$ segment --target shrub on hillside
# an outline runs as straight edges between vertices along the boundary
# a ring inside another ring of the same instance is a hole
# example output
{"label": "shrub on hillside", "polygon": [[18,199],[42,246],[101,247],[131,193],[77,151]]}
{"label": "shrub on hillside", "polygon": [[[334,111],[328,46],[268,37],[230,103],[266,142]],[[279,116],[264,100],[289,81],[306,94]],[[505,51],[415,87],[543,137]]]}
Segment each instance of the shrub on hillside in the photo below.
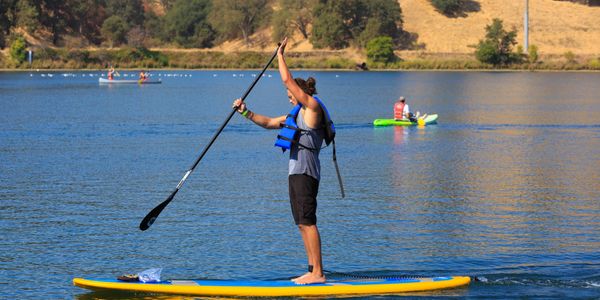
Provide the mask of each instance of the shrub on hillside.
{"label": "shrub on hillside", "polygon": [[431,0],[432,5],[440,12],[445,15],[453,15],[461,9],[462,4],[463,0]]}
{"label": "shrub on hillside", "polygon": [[370,62],[379,63],[389,63],[395,61],[396,57],[394,53],[394,46],[392,38],[387,36],[380,36],[382,37],[377,37],[369,41],[366,48],[367,52],[367,57]]}
{"label": "shrub on hillside", "polygon": [[160,67],[164,67],[168,65],[168,60],[167,56],[157,51],[152,51],[143,47],[135,48],[127,48],[125,47],[120,49],[109,54],[109,61],[115,61],[127,65],[134,65],[139,62],[141,62],[146,65],[152,64],[154,66]]}
{"label": "shrub on hillside", "polygon": [[595,59],[591,59],[588,64],[589,64],[589,67],[594,70],[600,70],[600,58],[593,58]]}
{"label": "shrub on hillside", "polygon": [[498,56],[498,53],[496,45],[491,41],[480,41],[477,47],[476,54],[476,58],[480,61],[486,63],[494,64],[498,64],[500,60]]}
{"label": "shrub on hillside", "polygon": [[503,27],[502,20],[498,19],[493,19],[492,24],[486,26],[486,35],[485,40],[480,40],[476,48],[475,54],[478,60],[482,62],[494,65],[508,65],[508,64],[521,61],[521,54],[513,52],[512,48],[516,43],[516,29],[506,32]]}
{"label": "shrub on hillside", "polygon": [[569,51],[568,51],[564,53],[564,57],[567,63],[570,64],[575,64],[577,63],[576,56],[573,52]]}
{"label": "shrub on hillside", "polygon": [[27,58],[26,47],[27,47],[26,42],[24,37],[20,36],[18,36],[12,41],[9,52],[10,53],[10,57],[18,64],[20,64],[24,62]]}
{"label": "shrub on hillside", "polygon": [[539,58],[538,51],[538,47],[535,45],[530,45],[528,51],[528,59],[530,63],[537,63],[537,62]]}
{"label": "shrub on hillside", "polygon": [[49,61],[60,60],[62,59],[58,51],[52,48],[47,48],[43,47],[37,49],[35,54],[36,58],[36,62],[38,60],[44,60]]}

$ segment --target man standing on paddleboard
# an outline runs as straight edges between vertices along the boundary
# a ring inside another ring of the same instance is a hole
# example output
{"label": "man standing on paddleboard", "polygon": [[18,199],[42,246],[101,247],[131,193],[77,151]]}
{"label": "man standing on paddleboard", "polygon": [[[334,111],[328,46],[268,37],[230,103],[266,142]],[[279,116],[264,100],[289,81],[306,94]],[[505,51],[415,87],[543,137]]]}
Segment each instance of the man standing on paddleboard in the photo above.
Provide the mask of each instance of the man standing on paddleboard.
{"label": "man standing on paddleboard", "polygon": [[284,51],[287,44],[287,37],[281,43],[277,53],[279,70],[281,78],[287,89],[289,101],[294,107],[289,114],[273,118],[250,111],[241,99],[237,99],[233,102],[233,106],[238,112],[251,121],[260,126],[267,129],[282,129],[277,137],[276,146],[282,147],[283,151],[290,149],[289,172],[289,192],[292,214],[301,234],[308,260],[309,271],[303,275],[291,280],[299,284],[323,283],[326,279],[323,273],[320,236],[317,226],[316,210],[317,206],[317,198],[320,176],[320,167],[319,154],[324,138],[325,132],[323,103],[316,96],[315,79],[310,77],[306,80],[299,78],[293,78],[286,64],[284,57]]}

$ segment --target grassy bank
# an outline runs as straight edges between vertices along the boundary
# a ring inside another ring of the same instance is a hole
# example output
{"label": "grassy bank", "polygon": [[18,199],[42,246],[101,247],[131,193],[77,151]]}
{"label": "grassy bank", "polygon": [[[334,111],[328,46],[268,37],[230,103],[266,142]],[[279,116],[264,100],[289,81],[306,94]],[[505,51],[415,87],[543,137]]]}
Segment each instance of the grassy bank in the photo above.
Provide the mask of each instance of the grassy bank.
{"label": "grassy bank", "polygon": [[[146,49],[133,48],[86,50],[74,50],[46,48],[35,50],[33,62],[30,66],[28,62],[17,63],[8,56],[7,52],[0,52],[0,69],[104,69],[111,65],[117,68],[144,69],[159,69],[163,68],[184,69],[254,69],[263,67],[267,59],[273,53],[248,51],[234,52],[227,52],[192,50],[185,51],[177,50],[166,50],[154,51]],[[401,57],[397,61],[385,64],[379,63],[372,63],[366,64],[370,70],[492,70],[498,69],[513,70],[600,70],[600,57],[546,56],[541,56],[539,62],[516,64],[499,67],[479,62],[472,55],[464,54],[429,54],[397,53]],[[311,52],[287,52],[289,67],[296,69],[340,69],[353,70],[362,62],[348,57],[358,57],[343,51],[315,51]]]}

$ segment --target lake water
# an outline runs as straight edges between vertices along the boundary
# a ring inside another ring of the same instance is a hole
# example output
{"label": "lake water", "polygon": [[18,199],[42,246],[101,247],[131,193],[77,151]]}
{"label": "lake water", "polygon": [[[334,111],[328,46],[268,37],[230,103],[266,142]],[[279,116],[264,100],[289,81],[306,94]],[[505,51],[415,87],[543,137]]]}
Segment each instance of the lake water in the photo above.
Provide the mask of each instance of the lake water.
{"label": "lake water", "polygon": [[[454,72],[337,72],[297,71],[295,77],[315,76],[319,95],[326,102],[338,129],[337,152],[347,196],[341,200],[329,147],[321,152],[322,174],[318,212],[325,270],[363,274],[470,275],[482,280],[463,288],[410,296],[416,297],[521,298],[600,298],[600,73]],[[287,155],[272,146],[277,132],[264,130],[236,114],[175,198],[149,230],[142,232],[137,227],[142,218],[169,195],[231,110],[232,99],[241,96],[259,71],[155,71],[152,76],[163,78],[160,85],[99,86],[97,72],[40,72],[0,73],[0,297],[4,299],[143,299],[144,294],[91,292],[72,286],[73,277],[111,277],[162,266],[164,278],[275,279],[301,274],[306,266],[303,245],[291,218],[287,192]],[[277,72],[269,70],[246,100],[251,110],[273,116],[289,113],[290,107]],[[372,119],[391,117],[393,101],[401,95],[406,96],[413,111],[440,114],[437,126],[373,128]]]}

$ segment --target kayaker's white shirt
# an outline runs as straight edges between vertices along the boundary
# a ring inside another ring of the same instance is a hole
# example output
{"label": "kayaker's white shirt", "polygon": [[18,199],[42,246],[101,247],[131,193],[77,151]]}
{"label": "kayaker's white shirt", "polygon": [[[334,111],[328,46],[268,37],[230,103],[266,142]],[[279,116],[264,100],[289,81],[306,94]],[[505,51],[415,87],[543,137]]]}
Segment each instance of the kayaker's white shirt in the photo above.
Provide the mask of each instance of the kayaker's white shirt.
{"label": "kayaker's white shirt", "polygon": [[405,103],[403,110],[403,118],[408,119],[409,117],[410,112],[409,107],[409,105]]}

